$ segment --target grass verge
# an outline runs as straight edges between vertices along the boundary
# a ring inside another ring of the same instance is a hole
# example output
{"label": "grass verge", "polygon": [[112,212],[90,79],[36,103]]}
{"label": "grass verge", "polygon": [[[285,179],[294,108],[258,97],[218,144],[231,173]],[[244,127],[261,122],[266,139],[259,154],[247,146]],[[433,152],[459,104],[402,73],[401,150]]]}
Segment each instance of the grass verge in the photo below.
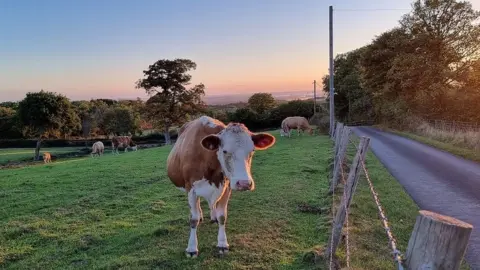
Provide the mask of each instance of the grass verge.
{"label": "grass verge", "polygon": [[[350,260],[350,265],[356,269],[394,269],[395,265],[393,259],[387,236],[380,220],[377,208],[364,175],[363,171],[359,184],[353,198],[351,206],[349,218]],[[398,249],[405,252],[411,232],[412,231],[419,208],[413,201],[400,184],[391,175],[371,151],[368,151],[365,163],[371,180],[374,186],[384,210],[389,220],[389,224],[394,235],[397,241]],[[347,151],[347,157],[345,163],[350,167],[356,151],[355,145],[350,144]],[[338,253],[342,266],[346,266],[346,248],[343,241]],[[341,185],[335,196],[342,196]],[[348,175],[348,170],[344,174],[345,180]]]}
{"label": "grass verge", "polygon": [[462,147],[443,142],[424,136],[422,136],[407,132],[395,130],[388,128],[380,126],[375,126],[375,127],[385,131],[417,141],[436,148],[450,153],[457,156],[473,161],[480,163],[480,152],[476,150],[469,149]]}
{"label": "grass verge", "polygon": [[[387,236],[380,219],[377,207],[374,200],[364,173],[362,168],[362,172],[357,189],[352,201],[349,218],[349,230],[351,261],[350,265],[355,269],[370,269],[374,270],[387,269],[396,269]],[[386,216],[387,216],[389,225],[397,244],[397,249],[404,254],[406,251],[409,239],[415,223],[419,208],[405,190],[383,165],[371,150],[368,150],[365,163],[369,177],[373,185]],[[358,144],[358,138],[353,137],[353,143],[350,144],[347,150],[346,164],[350,167],[354,157],[356,150],[355,144]],[[346,248],[343,241],[338,253],[342,266],[346,266]],[[470,269],[464,260],[461,269]],[[343,190],[339,189],[336,196],[341,196]],[[347,178],[347,172],[343,175]]]}

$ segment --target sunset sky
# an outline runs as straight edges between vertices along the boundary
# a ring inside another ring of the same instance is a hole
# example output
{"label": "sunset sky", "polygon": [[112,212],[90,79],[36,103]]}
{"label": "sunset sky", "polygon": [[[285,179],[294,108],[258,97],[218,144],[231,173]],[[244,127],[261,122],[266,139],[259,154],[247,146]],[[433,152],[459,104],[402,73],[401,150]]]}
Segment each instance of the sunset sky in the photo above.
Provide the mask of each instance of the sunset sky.
{"label": "sunset sky", "polygon": [[[192,73],[194,83],[203,82],[206,86],[207,95],[243,92],[309,91],[313,80],[319,80],[328,72],[328,6],[334,4],[335,34],[334,53],[342,53],[366,44],[379,34],[395,26],[402,15],[410,9],[410,0],[381,1],[367,0],[360,1],[346,0],[304,0],[300,1],[286,0],[198,1],[174,0],[149,1],[93,0],[72,1],[48,0],[1,0],[0,5],[0,101],[22,99],[26,92],[43,89],[63,94],[72,99],[145,97],[143,90],[134,88],[134,82],[142,77],[142,71],[158,59],[189,58],[197,63],[197,70]],[[394,9],[398,10],[350,11],[339,9]],[[475,9],[480,9],[480,0],[472,1]]]}

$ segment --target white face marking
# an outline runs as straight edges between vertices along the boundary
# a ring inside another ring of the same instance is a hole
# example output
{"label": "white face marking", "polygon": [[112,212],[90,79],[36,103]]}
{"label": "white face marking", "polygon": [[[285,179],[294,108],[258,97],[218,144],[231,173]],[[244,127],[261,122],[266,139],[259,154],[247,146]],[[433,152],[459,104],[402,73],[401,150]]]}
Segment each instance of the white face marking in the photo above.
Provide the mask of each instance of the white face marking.
{"label": "white face marking", "polygon": [[214,122],[213,119],[207,116],[201,116],[200,119],[201,123],[205,126],[212,127],[210,128],[215,128],[217,126]]}
{"label": "white face marking", "polygon": [[221,144],[217,152],[217,156],[223,171],[230,180],[230,185],[232,190],[237,190],[237,184],[240,181],[248,181],[251,185],[251,190],[255,188],[254,181],[251,175],[251,161],[255,147],[250,134],[236,125],[223,131],[217,135],[221,140]]}

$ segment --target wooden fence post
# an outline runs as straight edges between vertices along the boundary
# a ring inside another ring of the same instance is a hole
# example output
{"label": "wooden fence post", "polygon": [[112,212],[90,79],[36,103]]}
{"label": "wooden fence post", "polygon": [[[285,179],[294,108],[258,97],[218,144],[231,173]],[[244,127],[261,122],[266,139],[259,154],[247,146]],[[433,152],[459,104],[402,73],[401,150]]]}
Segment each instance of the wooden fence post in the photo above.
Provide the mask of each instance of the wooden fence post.
{"label": "wooden fence post", "polygon": [[460,268],[461,262],[465,253],[470,236],[473,229],[472,225],[451,217],[442,215],[428,211],[421,210],[417,216],[415,225],[408,244],[406,255],[406,268],[410,270],[425,269],[449,269],[456,270]]}
{"label": "wooden fence post", "polygon": [[343,123],[338,123],[337,128],[335,132],[335,138],[334,153],[335,157],[337,155],[338,149],[340,142],[340,140],[342,136],[343,127],[344,127]]}
{"label": "wooden fence post", "polygon": [[334,162],[334,167],[332,175],[332,178],[330,182],[330,188],[329,193],[331,194],[336,186],[338,185],[338,180],[340,176],[340,173],[343,168],[342,167],[343,162],[349,141],[351,133],[351,129],[349,127],[345,126],[343,129],[342,135],[340,141],[340,143],[337,154],[335,155]]}
{"label": "wooden fence post", "polygon": [[333,124],[333,127],[330,132],[331,132],[330,136],[332,140],[335,140],[335,133],[336,129],[338,126],[338,122],[335,121]]}
{"label": "wooden fence post", "polygon": [[364,160],[366,153],[368,149],[370,138],[368,137],[361,137],[360,142],[358,146],[356,154],[352,163],[348,177],[347,182],[344,188],[345,196],[346,200],[342,200],[332,224],[332,232],[329,237],[328,246],[326,252],[327,258],[329,258],[331,254],[335,254],[341,239],[341,233],[345,222],[346,214],[346,209],[349,209],[351,201],[358,183],[359,177],[362,171],[362,160]]}

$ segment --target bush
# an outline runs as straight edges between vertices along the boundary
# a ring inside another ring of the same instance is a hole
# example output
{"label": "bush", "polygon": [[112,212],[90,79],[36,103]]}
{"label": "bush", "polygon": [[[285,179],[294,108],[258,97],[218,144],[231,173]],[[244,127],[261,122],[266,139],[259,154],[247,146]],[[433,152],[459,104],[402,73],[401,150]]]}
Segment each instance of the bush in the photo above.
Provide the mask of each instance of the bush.
{"label": "bush", "polygon": [[249,129],[253,131],[256,130],[260,129],[264,127],[264,117],[249,108],[241,108],[232,113],[227,113],[228,118],[229,122],[237,122],[242,123]]}
{"label": "bush", "polygon": [[[279,128],[284,118],[292,116],[302,116],[308,119],[313,116],[313,105],[312,101],[294,100],[280,105],[262,114],[259,114],[248,108],[240,108],[233,112],[228,112],[227,114],[228,122],[239,122],[243,124],[253,131],[258,131]],[[318,106],[319,110],[320,112],[320,106]]]}

